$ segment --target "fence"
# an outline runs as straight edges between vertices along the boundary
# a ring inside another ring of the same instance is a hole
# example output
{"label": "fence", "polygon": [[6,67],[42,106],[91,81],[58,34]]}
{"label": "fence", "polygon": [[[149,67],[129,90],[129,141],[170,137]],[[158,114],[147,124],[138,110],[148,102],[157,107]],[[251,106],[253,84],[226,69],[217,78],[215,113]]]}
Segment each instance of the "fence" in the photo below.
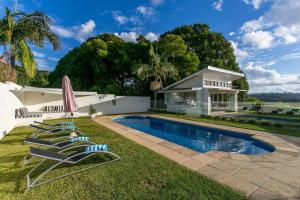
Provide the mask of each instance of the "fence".
{"label": "fence", "polygon": [[[259,103],[253,102],[238,102],[238,112],[256,111],[261,113],[265,113],[282,114],[300,115],[300,102],[263,102]],[[186,113],[184,112],[187,110],[195,110],[200,108],[197,105],[201,103],[203,107],[210,107],[211,111],[214,112],[222,111],[226,112],[231,111],[230,107],[228,103],[213,102],[212,101],[210,105],[199,102],[195,102],[197,103],[194,105],[185,104],[185,103],[180,104],[180,103],[175,105],[178,107],[178,112]],[[165,100],[159,99],[156,103],[156,107],[154,107],[154,100],[151,100],[150,104],[152,110],[163,111],[167,111],[167,106],[164,101]],[[197,113],[196,110],[195,113]]]}

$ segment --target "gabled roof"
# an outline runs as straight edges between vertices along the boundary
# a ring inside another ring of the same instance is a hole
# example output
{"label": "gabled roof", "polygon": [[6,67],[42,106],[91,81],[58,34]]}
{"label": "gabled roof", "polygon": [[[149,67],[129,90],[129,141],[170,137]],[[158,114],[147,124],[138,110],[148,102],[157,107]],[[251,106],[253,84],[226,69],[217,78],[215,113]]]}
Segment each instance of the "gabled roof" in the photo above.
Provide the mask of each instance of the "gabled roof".
{"label": "gabled roof", "polygon": [[173,87],[190,79],[196,76],[198,76],[206,73],[213,72],[232,76],[232,79],[235,80],[241,78],[243,78],[245,75],[242,73],[232,71],[215,67],[211,66],[209,66],[195,73],[190,75],[190,76],[185,77],[185,78],[178,81],[162,89],[161,91],[164,91],[169,89]]}

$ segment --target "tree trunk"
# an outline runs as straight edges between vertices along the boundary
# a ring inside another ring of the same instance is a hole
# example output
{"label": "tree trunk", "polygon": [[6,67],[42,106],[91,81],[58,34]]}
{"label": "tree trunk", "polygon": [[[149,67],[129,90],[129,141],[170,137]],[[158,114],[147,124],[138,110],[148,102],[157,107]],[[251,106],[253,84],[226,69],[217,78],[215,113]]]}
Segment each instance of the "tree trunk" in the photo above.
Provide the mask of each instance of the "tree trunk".
{"label": "tree trunk", "polygon": [[4,57],[7,64],[9,63],[9,56],[7,54],[7,47],[5,43],[4,45]]}
{"label": "tree trunk", "polygon": [[15,56],[10,56],[10,63],[11,67],[15,69],[16,68],[15,61]]}
{"label": "tree trunk", "polygon": [[154,109],[158,108],[157,107],[157,90],[154,90]]}

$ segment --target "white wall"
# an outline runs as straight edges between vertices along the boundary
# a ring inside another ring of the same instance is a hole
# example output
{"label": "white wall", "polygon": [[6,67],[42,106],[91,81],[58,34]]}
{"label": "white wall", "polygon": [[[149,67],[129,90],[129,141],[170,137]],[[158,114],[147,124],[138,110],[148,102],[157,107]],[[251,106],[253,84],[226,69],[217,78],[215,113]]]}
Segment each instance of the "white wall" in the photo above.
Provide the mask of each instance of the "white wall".
{"label": "white wall", "polygon": [[[69,117],[70,113],[44,113],[43,117],[37,118],[21,118],[15,119],[15,109],[23,107],[27,107],[29,111],[42,111],[45,105],[54,106],[59,105],[63,105],[62,95],[52,94],[54,95],[48,94],[42,95],[38,92],[28,92],[24,95],[18,95],[18,97],[8,89],[12,89],[13,85],[8,85],[0,82],[0,139],[6,134],[10,132],[14,127],[19,126],[26,126],[33,122],[33,120],[40,121],[44,119],[52,119],[64,117]],[[101,95],[81,96],[76,96],[76,102],[79,108],[75,115],[75,116],[87,116],[88,114],[90,103],[94,106],[98,112],[97,115],[108,114],[119,114],[123,113],[146,112],[150,107],[150,97],[124,96],[116,96],[112,94],[99,94]],[[116,105],[113,105],[113,100],[116,99]],[[23,101],[25,105],[22,103]]]}
{"label": "white wall", "polygon": [[[78,107],[78,112],[75,114],[78,116],[88,116],[89,106],[92,105],[95,107],[99,114],[116,114],[125,113],[142,112],[146,112],[150,107],[150,97],[126,96],[119,96],[115,97],[115,95],[111,94],[99,94],[101,95],[96,95],[81,97],[76,97],[75,100]],[[48,106],[63,105],[63,101],[61,100],[56,101],[46,102],[34,105],[28,106],[28,111],[42,111],[44,107],[48,105]],[[44,119],[53,119],[57,118],[66,117],[66,113],[44,113],[43,116]],[[112,105],[112,100],[116,98],[116,106]]]}
{"label": "white wall", "polygon": [[16,96],[9,91],[10,87],[9,86],[5,84],[0,82],[0,139],[6,134],[10,132],[15,126],[16,125],[15,114],[15,109],[22,107],[24,107],[23,105]]}
{"label": "white wall", "polygon": [[[150,110],[150,97],[129,96],[117,96],[116,99],[116,105],[113,105],[113,103],[112,99],[102,102],[93,105],[94,109],[95,107],[98,115],[115,114],[129,113],[142,112],[146,112],[149,108]],[[87,113],[89,108],[89,105],[84,107],[79,108],[78,113],[79,111],[79,115],[82,115],[83,113]]]}

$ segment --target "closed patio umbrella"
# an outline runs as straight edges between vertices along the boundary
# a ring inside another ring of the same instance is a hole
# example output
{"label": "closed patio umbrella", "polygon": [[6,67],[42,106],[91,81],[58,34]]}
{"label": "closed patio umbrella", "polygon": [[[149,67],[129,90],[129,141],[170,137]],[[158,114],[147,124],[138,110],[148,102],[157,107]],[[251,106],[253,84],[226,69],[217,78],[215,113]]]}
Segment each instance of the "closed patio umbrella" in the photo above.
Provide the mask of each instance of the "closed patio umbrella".
{"label": "closed patio umbrella", "polygon": [[[73,112],[76,112],[77,110],[77,106],[75,100],[75,98],[73,92],[72,86],[69,78],[67,77],[69,76],[65,76],[63,77],[62,86],[63,97],[64,111],[66,112],[70,112],[72,117],[72,123],[73,121]],[[74,131],[75,126],[73,129],[73,133],[72,131],[71,136],[76,136],[76,133]]]}

